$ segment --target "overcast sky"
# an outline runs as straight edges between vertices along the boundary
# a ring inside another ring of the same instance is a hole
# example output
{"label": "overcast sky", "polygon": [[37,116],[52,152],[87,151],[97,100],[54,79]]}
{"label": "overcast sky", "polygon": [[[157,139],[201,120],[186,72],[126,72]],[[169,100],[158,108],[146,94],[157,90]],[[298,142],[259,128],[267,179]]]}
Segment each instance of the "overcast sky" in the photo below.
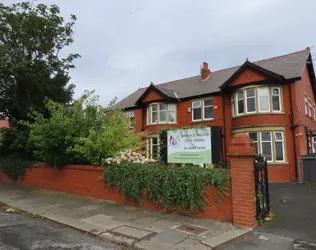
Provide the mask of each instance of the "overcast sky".
{"label": "overcast sky", "polygon": [[[150,82],[158,83],[198,75],[202,61],[207,61],[212,71],[241,64],[245,61],[246,57],[253,61],[304,49],[308,46],[316,45],[316,0],[266,0],[262,1],[246,0],[233,0],[229,1],[209,0],[38,0],[37,3],[56,4],[60,7],[63,16],[67,17],[71,14],[75,14],[78,19],[75,26],[74,33],[75,43],[64,53],[79,53],[83,57],[75,62],[77,68],[71,72],[72,81],[76,86],[76,98],[86,89],[95,89],[100,98],[101,104],[107,105],[112,98],[116,96],[120,99],[140,88],[148,86]],[[17,0],[0,0],[5,3],[13,3]],[[316,53],[316,49],[312,49],[312,53]]]}

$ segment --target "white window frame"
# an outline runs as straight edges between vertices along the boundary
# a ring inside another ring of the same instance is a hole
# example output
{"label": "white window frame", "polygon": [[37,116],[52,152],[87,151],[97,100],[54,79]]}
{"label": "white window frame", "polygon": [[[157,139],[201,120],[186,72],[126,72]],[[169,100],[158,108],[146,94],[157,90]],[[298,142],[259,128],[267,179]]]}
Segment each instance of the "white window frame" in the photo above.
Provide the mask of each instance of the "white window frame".
{"label": "white window frame", "polygon": [[[167,108],[166,115],[166,122],[168,123],[175,124],[177,121],[177,108],[176,104],[167,104],[166,110]],[[174,112],[175,114],[175,120],[174,122],[170,121],[169,120],[169,112]],[[169,107],[173,105],[174,107],[174,111],[169,110]]]}
{"label": "white window frame", "polygon": [[314,113],[314,119],[316,122],[316,104],[314,102],[313,106],[314,110],[313,109]]}
{"label": "white window frame", "polygon": [[310,98],[308,98],[309,112],[309,117],[312,118],[312,103]]}
{"label": "white window frame", "polygon": [[[193,101],[192,104],[192,121],[202,121],[203,115],[203,107],[201,99],[200,101]],[[194,109],[199,109],[197,108],[201,109],[201,118],[199,119],[194,119]],[[199,107],[194,107],[194,103],[199,103]]]}
{"label": "white window frame", "polygon": [[[245,103],[244,103],[246,114],[258,113],[257,112],[257,92],[256,88],[247,88],[246,90],[245,88],[244,97]],[[255,111],[250,111],[249,113],[248,108],[247,103],[248,105],[248,99],[255,99]],[[250,97],[247,96],[247,91],[250,90],[253,89],[254,91],[254,96]]]}
{"label": "white window frame", "polygon": [[316,137],[314,137],[316,136],[312,137],[312,152],[315,153],[316,153]]}
{"label": "white window frame", "polygon": [[[273,141],[274,145],[273,150],[274,150],[275,162],[285,162],[285,148],[284,133],[283,131],[273,131],[274,137],[274,143]],[[282,142],[282,148],[283,156],[283,160],[276,160],[276,142]],[[280,133],[282,137],[282,139],[277,139],[276,133]]]}
{"label": "white window frame", "polygon": [[233,94],[231,100],[231,105],[232,113],[232,117],[235,117],[235,111],[236,113],[235,106],[235,94]]}
{"label": "white window frame", "polygon": [[[271,112],[271,107],[270,103],[271,101],[270,92],[270,88],[268,87],[259,87],[258,89],[257,87],[258,101],[258,109],[260,113],[267,113]],[[262,89],[268,89],[267,93],[268,95],[268,108],[269,106],[268,110],[262,111],[260,107],[260,99],[259,90]]]}
{"label": "white window frame", "polygon": [[[158,106],[158,113],[159,111],[158,119],[158,123],[167,123],[168,119],[167,115],[168,113],[167,108],[168,110],[168,104],[163,103],[159,103]],[[165,120],[161,120],[160,115],[160,114],[163,110],[165,113]],[[162,109],[160,109],[160,105],[164,105],[165,107],[165,109],[160,110]]]}
{"label": "white window frame", "polygon": [[[208,120],[212,120],[214,119],[214,115],[213,110],[214,112],[213,107],[213,100],[211,99],[206,99],[208,100],[203,100],[203,111],[202,109],[203,113],[202,111],[203,117],[202,115],[203,119],[203,120],[207,121]],[[210,118],[205,118],[205,108],[207,107],[211,107],[212,109],[212,117]],[[211,105],[207,105],[206,107],[205,103],[207,101],[211,101],[212,103]]]}
{"label": "white window frame", "polygon": [[[272,111],[275,112],[281,112],[282,110],[281,104],[282,106],[281,97],[281,88],[279,87],[272,87],[271,90],[271,99]],[[278,110],[274,109],[273,104],[273,96],[277,96],[279,99],[279,105],[280,109]],[[275,89],[278,89],[279,93],[278,95],[273,93],[274,88]]]}
{"label": "white window frame", "polygon": [[[268,160],[266,161],[272,163],[274,160],[274,156],[273,158],[274,154],[273,140],[273,136],[272,131],[261,131],[259,132],[260,134],[260,152],[263,156],[262,150],[263,146],[262,148],[262,142],[270,142],[271,146],[271,160]],[[270,139],[271,137],[270,141],[262,140],[262,133],[270,133]]]}
{"label": "white window frame", "polygon": [[[150,110],[151,124],[158,124],[159,122],[159,105],[158,103],[154,103],[150,105]],[[157,118],[156,122],[153,122],[153,113],[156,112],[157,114]],[[155,105],[157,106],[157,110],[155,111],[153,111],[153,106]]]}
{"label": "white window frame", "polygon": [[133,119],[133,123],[130,122],[129,125],[129,128],[134,128],[135,126],[135,116],[134,111],[132,111],[128,112],[128,114],[129,121],[130,121],[132,117]]}
{"label": "white window frame", "polygon": [[[154,144],[157,145],[158,149],[158,155],[159,157],[160,147],[160,140],[159,136],[155,135],[151,135],[153,136],[149,136],[146,138],[147,148],[147,158],[150,159],[155,159],[151,156],[153,156],[153,148],[152,146],[154,145],[153,142],[153,138],[157,138],[157,144]],[[150,158],[149,156],[150,154]]]}
{"label": "white window frame", "polygon": [[260,137],[259,132],[255,131],[251,132],[248,132],[248,136],[251,136],[249,135],[250,133],[257,134],[257,140],[253,140],[256,145],[257,145],[257,149],[256,153],[259,153],[260,152],[259,137],[259,135]]}
{"label": "white window frame", "polygon": [[[147,108],[147,125],[165,124],[175,124],[177,121],[177,105],[174,103],[169,103],[171,104],[165,103],[151,103]],[[169,105],[174,105],[175,109],[174,108],[175,116],[175,121],[173,122],[169,121]],[[166,106],[166,109],[162,111],[165,111],[166,119],[165,121],[161,121],[160,118],[160,105],[163,104]],[[152,109],[153,105],[157,105],[157,111],[153,111],[156,112],[157,112],[157,122],[151,122],[153,121],[152,118],[153,113]]]}
{"label": "white window frame", "polygon": [[305,115],[309,116],[308,115],[308,100],[306,94],[304,97],[305,106],[304,104],[305,110]]}
{"label": "white window frame", "polygon": [[[239,116],[237,115],[241,115],[245,114],[245,95],[244,90],[241,91],[237,91],[236,96],[236,115]],[[243,112],[241,113],[239,113],[239,100],[243,100]],[[241,92],[243,95],[242,99],[239,99],[238,97],[238,93]]]}

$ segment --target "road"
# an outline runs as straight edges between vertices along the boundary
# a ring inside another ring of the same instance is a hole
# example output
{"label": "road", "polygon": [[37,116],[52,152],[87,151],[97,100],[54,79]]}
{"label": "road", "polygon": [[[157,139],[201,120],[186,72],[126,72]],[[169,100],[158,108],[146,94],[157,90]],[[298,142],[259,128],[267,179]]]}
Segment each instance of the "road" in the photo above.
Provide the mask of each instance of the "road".
{"label": "road", "polygon": [[123,247],[112,245],[85,234],[79,231],[49,221],[31,217],[25,215],[0,211],[0,249],[4,250],[64,250],[68,249],[77,250],[81,249],[88,250],[123,250]]}

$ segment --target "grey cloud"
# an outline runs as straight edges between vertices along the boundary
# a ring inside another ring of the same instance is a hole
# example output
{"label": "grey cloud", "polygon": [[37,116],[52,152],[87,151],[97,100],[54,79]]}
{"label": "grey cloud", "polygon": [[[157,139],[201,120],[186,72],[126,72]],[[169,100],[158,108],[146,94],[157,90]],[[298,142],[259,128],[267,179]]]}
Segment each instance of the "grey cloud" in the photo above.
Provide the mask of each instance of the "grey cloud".
{"label": "grey cloud", "polygon": [[[76,96],[80,95],[84,89],[95,89],[100,96],[100,102],[105,105],[115,96],[121,98],[141,87],[149,86],[150,81],[158,83],[199,74],[199,68],[203,61],[207,61],[213,71],[243,63],[247,57],[252,61],[300,50],[315,44],[316,35],[313,31],[316,19],[314,12],[316,5],[314,0],[297,1],[293,0],[267,0],[263,1],[243,0],[234,1],[198,0],[162,0],[158,1],[138,0],[93,0],[89,1],[79,0],[38,0],[37,3],[56,4],[60,6],[63,16],[68,17],[72,13],[77,15],[78,19],[74,32],[75,43],[63,53],[80,53],[83,57],[76,62],[76,69],[71,72],[72,80],[77,86],[76,91]],[[6,3],[17,2],[13,0],[1,0]]]}

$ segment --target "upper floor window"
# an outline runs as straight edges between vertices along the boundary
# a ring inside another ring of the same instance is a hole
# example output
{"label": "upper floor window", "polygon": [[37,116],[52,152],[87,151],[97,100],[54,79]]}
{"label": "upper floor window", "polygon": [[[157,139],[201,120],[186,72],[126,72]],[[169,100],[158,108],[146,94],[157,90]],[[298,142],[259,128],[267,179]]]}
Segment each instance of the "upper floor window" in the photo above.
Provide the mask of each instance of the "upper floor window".
{"label": "upper floor window", "polygon": [[281,91],[281,87],[253,87],[251,88],[246,88],[235,93],[232,97],[232,115],[237,116],[247,114],[257,113],[276,112],[282,112]]}
{"label": "upper floor window", "polygon": [[135,126],[134,111],[129,111],[131,112],[126,112],[125,115],[126,115],[129,122],[129,128],[134,128]]}
{"label": "upper floor window", "polygon": [[147,124],[151,124],[168,123],[175,123],[176,121],[176,104],[155,103],[151,104],[147,107]]}
{"label": "upper floor window", "polygon": [[305,94],[304,98],[304,102],[305,114],[308,115],[308,106],[309,106],[307,97]]}
{"label": "upper floor window", "polygon": [[314,112],[314,119],[316,122],[316,106],[314,102],[313,106],[314,110],[313,108]]}
{"label": "upper floor window", "polygon": [[309,117],[312,118],[312,103],[309,97]]}
{"label": "upper floor window", "polygon": [[196,121],[209,120],[213,119],[213,101],[210,99],[206,99],[208,100],[193,101],[192,104],[192,121]]}

